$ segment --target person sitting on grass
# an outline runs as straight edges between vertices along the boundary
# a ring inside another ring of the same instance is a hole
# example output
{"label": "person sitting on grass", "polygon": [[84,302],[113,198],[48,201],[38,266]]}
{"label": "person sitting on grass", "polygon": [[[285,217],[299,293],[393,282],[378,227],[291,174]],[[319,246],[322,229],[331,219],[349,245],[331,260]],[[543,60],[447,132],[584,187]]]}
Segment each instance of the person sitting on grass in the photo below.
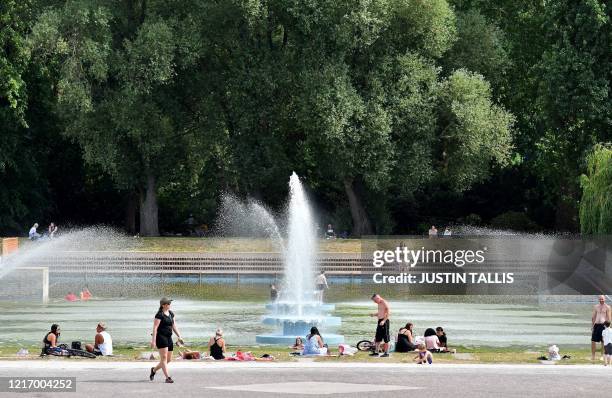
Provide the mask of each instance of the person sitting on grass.
{"label": "person sitting on grass", "polygon": [[304,345],[303,340],[302,338],[298,336],[295,340],[294,345],[290,347],[293,350],[297,351],[301,351],[304,349]]}
{"label": "person sitting on grass", "polygon": [[432,328],[427,328],[424,333],[424,341],[427,349],[431,352],[439,352],[441,351],[440,346],[440,341],[436,333],[436,331]]}
{"label": "person sitting on grass", "polygon": [[432,364],[433,360],[433,356],[431,352],[426,348],[425,344],[420,343],[417,347],[417,354],[414,358],[414,359],[417,364]]}
{"label": "person sitting on grass", "polygon": [[86,344],[85,348],[87,352],[93,353],[98,356],[108,356],[113,354],[113,348],[112,339],[110,335],[106,330],[106,324],[103,322],[98,322],[96,329],[96,334],[94,340],[94,344]]}
{"label": "person sitting on grass", "polygon": [[215,360],[220,360],[225,358],[224,354],[226,351],[226,345],[225,341],[223,337],[223,333],[222,329],[218,328],[215,333],[215,336],[211,337],[208,344],[209,348],[210,354]]}
{"label": "person sitting on grass", "polygon": [[50,355],[51,351],[55,350],[57,347],[60,334],[60,328],[58,324],[52,324],[50,330],[43,339],[43,346],[41,356],[46,355]]}
{"label": "person sitting on grass", "polygon": [[440,353],[441,352],[443,352],[456,353],[456,349],[449,349],[447,341],[447,337],[443,328],[439,326],[436,329],[436,334],[438,338],[439,342]]}
{"label": "person sitting on grass", "polygon": [[34,223],[32,227],[30,228],[29,233],[29,239],[33,241],[37,240],[41,238],[41,236],[37,231],[37,229],[39,225],[38,223]]}
{"label": "person sitting on grass", "polygon": [[304,347],[303,355],[327,355],[327,348],[324,344],[323,340],[319,332],[317,327],[311,327],[310,334],[306,336],[306,341]]}
{"label": "person sitting on grass", "polygon": [[400,328],[397,338],[397,343],[395,347],[395,352],[404,352],[402,353],[413,351],[415,350],[415,345],[413,333],[413,323],[407,323],[404,327]]}

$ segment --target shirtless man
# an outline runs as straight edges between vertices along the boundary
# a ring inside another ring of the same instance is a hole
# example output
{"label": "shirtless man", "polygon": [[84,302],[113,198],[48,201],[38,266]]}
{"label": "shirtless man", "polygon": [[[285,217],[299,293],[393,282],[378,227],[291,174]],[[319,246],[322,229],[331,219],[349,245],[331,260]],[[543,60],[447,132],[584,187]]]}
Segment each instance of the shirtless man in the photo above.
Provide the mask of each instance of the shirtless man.
{"label": "shirtless man", "polygon": [[593,309],[592,318],[592,335],[591,344],[592,356],[592,360],[595,360],[596,347],[596,343],[601,342],[601,346],[602,354],[603,356],[604,349],[602,335],[604,328],[604,324],[606,321],[610,322],[612,318],[612,314],[611,307],[605,303],[605,296],[600,294],[599,299],[599,304],[594,305]]}
{"label": "shirtless man", "polygon": [[384,300],[379,294],[374,294],[371,298],[378,306],[378,311],[369,315],[377,318],[377,325],[375,339],[375,352],[369,355],[372,356],[379,356],[380,343],[384,342],[383,346],[384,352],[380,357],[389,357],[390,326],[389,320],[390,312],[389,306],[386,300]]}

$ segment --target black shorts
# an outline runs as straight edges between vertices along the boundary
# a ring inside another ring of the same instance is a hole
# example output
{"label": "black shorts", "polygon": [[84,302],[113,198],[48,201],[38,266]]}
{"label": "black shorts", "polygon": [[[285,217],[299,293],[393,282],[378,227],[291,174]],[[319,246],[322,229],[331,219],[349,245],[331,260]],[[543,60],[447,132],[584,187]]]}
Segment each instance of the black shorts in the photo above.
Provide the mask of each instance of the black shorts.
{"label": "black shorts", "polygon": [[612,355],[612,343],[608,343],[608,344],[604,346],[604,349],[605,355]]}
{"label": "black shorts", "polygon": [[591,341],[594,342],[602,342],[602,333],[605,327],[604,324],[594,324],[593,326],[592,337]]}
{"label": "black shorts", "polygon": [[158,349],[163,348],[168,348],[168,351],[173,351],[173,343],[172,336],[166,336],[157,334],[156,339],[156,346]]}
{"label": "black shorts", "polygon": [[375,342],[379,342],[383,341],[387,344],[390,340],[390,323],[388,318],[382,326],[381,327],[379,322],[383,320],[381,319],[377,320],[377,325],[375,338]]}

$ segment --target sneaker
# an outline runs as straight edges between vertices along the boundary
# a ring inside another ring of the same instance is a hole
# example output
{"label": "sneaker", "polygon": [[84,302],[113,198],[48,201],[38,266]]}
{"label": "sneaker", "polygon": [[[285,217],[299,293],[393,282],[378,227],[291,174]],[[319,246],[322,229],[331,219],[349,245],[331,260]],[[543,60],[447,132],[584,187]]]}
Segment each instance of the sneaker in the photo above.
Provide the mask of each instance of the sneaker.
{"label": "sneaker", "polygon": [[156,371],[155,373],[154,367],[151,368],[149,379],[150,377],[150,381],[153,381],[155,376]]}
{"label": "sneaker", "polygon": [[390,357],[390,354],[385,352],[386,353],[384,353],[378,357],[384,358],[389,357]]}
{"label": "sneaker", "polygon": [[174,383],[173,379],[171,377],[167,377],[165,381],[165,383]]}
{"label": "sneaker", "polygon": [[374,357],[378,357],[379,355],[379,353],[373,352],[374,353],[370,353],[369,356]]}

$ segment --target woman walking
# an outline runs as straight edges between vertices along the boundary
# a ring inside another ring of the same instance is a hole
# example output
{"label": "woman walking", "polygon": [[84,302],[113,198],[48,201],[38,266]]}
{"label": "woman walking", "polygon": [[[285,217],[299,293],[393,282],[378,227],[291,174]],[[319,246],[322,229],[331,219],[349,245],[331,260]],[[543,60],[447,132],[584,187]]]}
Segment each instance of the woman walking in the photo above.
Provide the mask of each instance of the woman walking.
{"label": "woman walking", "polygon": [[173,331],[177,335],[179,343],[183,342],[179,331],[176,325],[174,313],[170,309],[172,300],[165,297],[160,300],[160,306],[155,316],[151,343],[151,347],[159,349],[160,361],[156,366],[151,368],[150,376],[150,380],[153,381],[156,373],[161,368],[166,378],[165,383],[174,383],[168,372],[168,364],[172,359],[173,346],[172,335]]}

